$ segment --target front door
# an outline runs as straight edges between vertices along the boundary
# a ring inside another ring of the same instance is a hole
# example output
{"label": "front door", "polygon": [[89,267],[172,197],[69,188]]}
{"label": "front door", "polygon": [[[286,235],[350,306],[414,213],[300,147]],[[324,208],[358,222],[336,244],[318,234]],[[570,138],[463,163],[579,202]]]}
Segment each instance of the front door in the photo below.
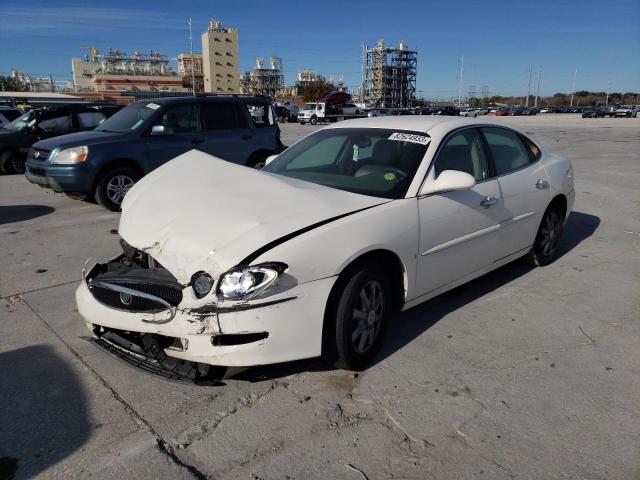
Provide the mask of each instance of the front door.
{"label": "front door", "polygon": [[438,153],[428,177],[435,179],[444,170],[457,170],[471,174],[478,182],[473,189],[438,193],[419,198],[418,205],[420,224],[420,243],[416,286],[419,295],[426,295],[438,289],[490,266],[496,258],[496,251],[501,219],[504,214],[501,204],[501,195],[497,180],[491,177],[489,165],[479,130],[475,128],[465,128],[449,136]]}
{"label": "front door", "polygon": [[154,124],[154,126],[164,126],[164,133],[160,135],[152,135],[147,138],[147,148],[145,152],[150,169],[154,169],[172,159],[193,149],[201,150],[206,152],[206,135],[200,130],[199,107],[195,102],[169,107]]}

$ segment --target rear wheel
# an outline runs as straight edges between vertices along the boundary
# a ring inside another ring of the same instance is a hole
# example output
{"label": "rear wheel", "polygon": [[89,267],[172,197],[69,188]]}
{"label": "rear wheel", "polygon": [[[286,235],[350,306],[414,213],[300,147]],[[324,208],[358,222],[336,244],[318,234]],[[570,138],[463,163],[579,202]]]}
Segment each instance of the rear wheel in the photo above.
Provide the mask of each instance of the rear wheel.
{"label": "rear wheel", "polygon": [[0,172],[7,174],[17,173],[20,174],[24,174],[26,169],[25,166],[25,162],[22,156],[18,152],[14,151],[9,151],[3,153],[0,157]]}
{"label": "rear wheel", "polygon": [[369,268],[365,268],[356,272],[347,280],[342,282],[343,286],[330,301],[327,312],[331,327],[326,333],[329,337],[327,343],[327,349],[324,353],[324,358],[338,368],[360,370],[368,366],[380,349],[383,343],[388,324],[388,318],[392,308],[390,289],[387,279],[380,271]]}
{"label": "rear wheel", "polygon": [[129,189],[139,180],[140,176],[135,170],[129,167],[116,167],[103,174],[97,184],[95,192],[95,198],[100,205],[112,211],[120,211],[122,202]]}
{"label": "rear wheel", "polygon": [[535,266],[544,266],[550,264],[556,258],[559,248],[564,222],[561,209],[551,207],[546,211],[541,223],[532,248],[526,258],[529,263]]}

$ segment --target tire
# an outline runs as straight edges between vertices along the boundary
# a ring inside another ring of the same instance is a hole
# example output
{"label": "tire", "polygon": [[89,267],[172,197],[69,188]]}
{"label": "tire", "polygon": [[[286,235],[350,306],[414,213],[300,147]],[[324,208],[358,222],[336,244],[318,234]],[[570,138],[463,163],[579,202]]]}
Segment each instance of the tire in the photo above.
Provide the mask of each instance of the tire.
{"label": "tire", "polygon": [[526,257],[527,262],[534,266],[539,267],[547,265],[553,262],[557,256],[564,224],[563,212],[560,208],[552,206],[548,208],[543,217],[540,225],[532,248]]}
{"label": "tire", "polygon": [[107,209],[115,212],[120,211],[122,201],[127,191],[140,179],[140,175],[137,171],[130,167],[116,167],[109,170],[102,175],[97,183],[95,191],[95,199],[100,205]]}
{"label": "tire", "polygon": [[312,125],[316,125],[317,123],[317,118],[315,117],[311,117],[310,122],[308,122]]}
{"label": "tire", "polygon": [[258,152],[251,155],[247,161],[246,166],[255,169],[260,170],[265,167],[266,158],[270,155],[266,153],[262,153]]}
{"label": "tire", "polygon": [[25,161],[21,157],[19,153],[15,151],[8,151],[1,154],[0,157],[0,172],[6,174],[14,174],[12,173],[24,174],[26,170]]}
{"label": "tire", "polygon": [[[337,368],[352,370],[361,370],[369,366],[381,347],[387,330],[392,306],[391,290],[387,278],[381,271],[371,268],[363,268],[338,283],[328,302],[325,317],[326,326],[323,356],[326,361]],[[375,302],[375,306],[364,302],[365,298]]]}

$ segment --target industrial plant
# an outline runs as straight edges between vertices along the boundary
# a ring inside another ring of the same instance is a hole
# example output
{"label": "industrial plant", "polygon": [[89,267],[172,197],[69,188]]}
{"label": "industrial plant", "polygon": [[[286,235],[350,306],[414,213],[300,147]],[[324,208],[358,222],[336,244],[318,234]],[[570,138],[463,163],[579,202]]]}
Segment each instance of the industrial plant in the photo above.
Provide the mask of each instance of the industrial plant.
{"label": "industrial plant", "polygon": [[364,73],[362,93],[362,102],[372,106],[390,108],[402,108],[411,107],[415,98],[416,90],[417,64],[417,52],[408,49],[407,45],[401,42],[398,48],[385,47],[384,40],[380,38],[375,47],[370,48],[365,45],[363,49],[363,69]]}

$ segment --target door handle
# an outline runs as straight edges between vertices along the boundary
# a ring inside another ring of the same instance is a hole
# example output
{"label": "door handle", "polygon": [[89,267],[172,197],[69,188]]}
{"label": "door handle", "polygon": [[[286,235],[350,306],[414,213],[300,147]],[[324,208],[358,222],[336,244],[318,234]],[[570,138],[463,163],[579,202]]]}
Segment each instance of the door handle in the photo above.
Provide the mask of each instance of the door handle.
{"label": "door handle", "polygon": [[498,199],[494,197],[486,196],[479,204],[485,208],[488,208],[497,203],[498,203]]}
{"label": "door handle", "polygon": [[536,181],[535,187],[540,190],[547,189],[550,187],[550,183],[547,181],[540,179]]}

